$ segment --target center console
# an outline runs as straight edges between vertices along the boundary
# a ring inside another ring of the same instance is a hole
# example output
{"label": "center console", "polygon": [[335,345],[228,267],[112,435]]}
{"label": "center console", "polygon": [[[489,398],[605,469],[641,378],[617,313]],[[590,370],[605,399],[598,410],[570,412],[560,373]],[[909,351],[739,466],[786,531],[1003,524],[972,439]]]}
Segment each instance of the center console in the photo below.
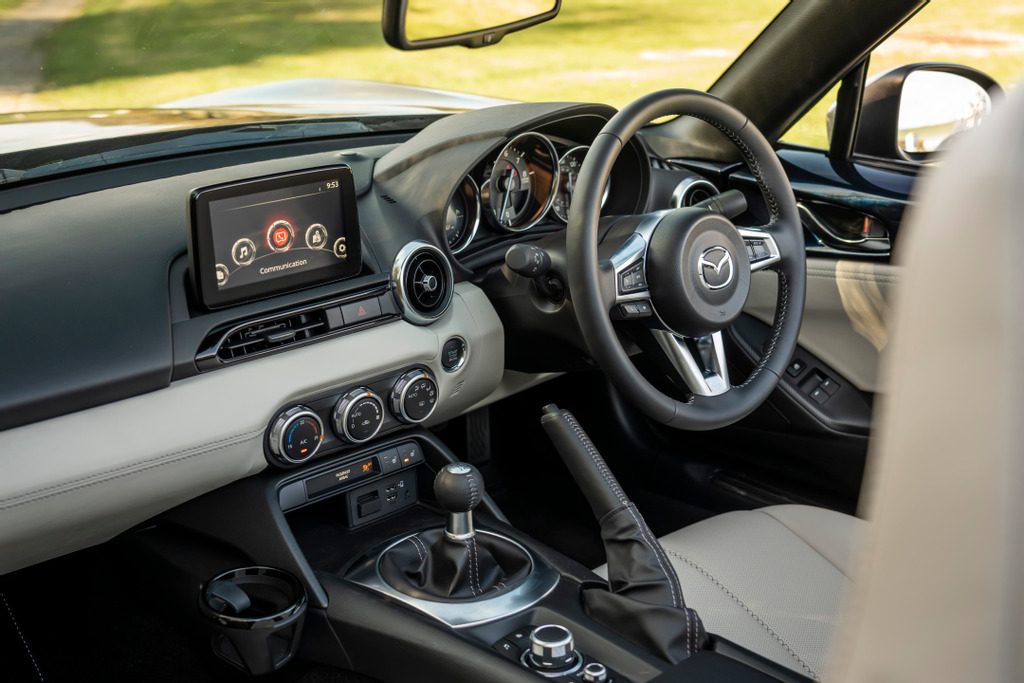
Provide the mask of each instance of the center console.
{"label": "center console", "polygon": [[[608,584],[585,567],[512,528],[487,493],[477,469],[458,461],[433,433],[414,427],[361,444],[343,443],[333,424],[317,459],[298,469],[271,469],[193,501],[167,514],[157,526],[141,535],[163,561],[176,565],[183,596],[203,584],[209,594],[211,577],[235,576],[239,563],[273,567],[295,577],[304,588],[307,602],[300,643],[288,642],[297,657],[359,672],[381,681],[487,681],[521,683],[544,680],[643,683],[650,681],[802,681],[806,679],[716,637],[709,637],[704,647],[674,664],[603,618],[586,595],[608,592]],[[324,425],[350,391],[305,405]],[[224,648],[224,626],[218,625],[216,647]],[[222,652],[217,655],[243,669]],[[376,395],[388,393],[370,384]]]}

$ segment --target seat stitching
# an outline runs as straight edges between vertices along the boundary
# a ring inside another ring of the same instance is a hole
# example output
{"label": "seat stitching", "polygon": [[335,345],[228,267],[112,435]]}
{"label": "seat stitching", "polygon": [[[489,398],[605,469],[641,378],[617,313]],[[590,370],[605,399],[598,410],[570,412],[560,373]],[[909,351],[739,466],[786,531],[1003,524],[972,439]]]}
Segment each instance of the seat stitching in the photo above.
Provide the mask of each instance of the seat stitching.
{"label": "seat stitching", "polygon": [[689,559],[671,549],[667,549],[666,552],[676,557],[708,579],[745,611],[750,616],[799,663],[802,668],[814,679],[818,681],[818,675],[793,649],[788,643],[734,593],[706,570]]}
{"label": "seat stitching", "polygon": [[852,582],[852,578],[840,567],[828,557],[814,546],[810,541],[799,534],[795,530],[773,515],[770,514],[762,509],[752,511],[762,514],[775,522],[794,536],[821,557],[845,578]]}
{"label": "seat stitching", "polygon": [[16,619],[13,611],[6,597],[5,593],[0,592],[0,598],[3,602],[10,618],[11,622],[14,626],[25,650],[40,681],[45,683],[45,678],[33,653],[30,648],[27,640]]}

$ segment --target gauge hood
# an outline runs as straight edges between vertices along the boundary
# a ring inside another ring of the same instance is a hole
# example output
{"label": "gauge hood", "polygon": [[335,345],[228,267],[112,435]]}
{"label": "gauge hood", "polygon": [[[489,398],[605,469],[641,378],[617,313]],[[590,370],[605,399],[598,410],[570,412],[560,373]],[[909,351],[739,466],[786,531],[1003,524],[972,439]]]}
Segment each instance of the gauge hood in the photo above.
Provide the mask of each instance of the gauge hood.
{"label": "gauge hood", "polygon": [[0,155],[62,145],[175,130],[311,117],[342,117],[349,118],[453,113],[503,104],[509,101],[454,92],[376,82],[338,79],[306,79],[270,83],[221,91],[167,103],[151,109],[36,112],[0,115]]}

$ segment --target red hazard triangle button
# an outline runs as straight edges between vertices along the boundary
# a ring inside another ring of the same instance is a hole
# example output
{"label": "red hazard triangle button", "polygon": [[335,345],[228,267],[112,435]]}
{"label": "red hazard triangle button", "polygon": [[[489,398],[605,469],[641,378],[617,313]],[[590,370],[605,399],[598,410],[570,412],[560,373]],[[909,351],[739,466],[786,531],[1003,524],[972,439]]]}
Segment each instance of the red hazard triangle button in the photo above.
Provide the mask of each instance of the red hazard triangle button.
{"label": "red hazard triangle button", "polygon": [[380,304],[378,299],[374,298],[346,304],[341,307],[345,325],[350,325],[363,322],[381,317],[382,313]]}

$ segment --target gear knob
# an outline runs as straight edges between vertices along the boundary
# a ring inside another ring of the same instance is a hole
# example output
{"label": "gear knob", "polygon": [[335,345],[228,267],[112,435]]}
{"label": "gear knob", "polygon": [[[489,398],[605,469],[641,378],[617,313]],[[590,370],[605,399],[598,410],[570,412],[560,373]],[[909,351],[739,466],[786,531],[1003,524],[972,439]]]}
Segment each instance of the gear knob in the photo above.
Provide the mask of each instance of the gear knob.
{"label": "gear knob", "polygon": [[481,475],[475,467],[467,463],[458,462],[447,465],[436,476],[434,482],[434,495],[439,504],[449,513],[446,534],[450,539],[460,541],[467,540],[475,535],[472,518],[472,511],[481,503],[484,487]]}

